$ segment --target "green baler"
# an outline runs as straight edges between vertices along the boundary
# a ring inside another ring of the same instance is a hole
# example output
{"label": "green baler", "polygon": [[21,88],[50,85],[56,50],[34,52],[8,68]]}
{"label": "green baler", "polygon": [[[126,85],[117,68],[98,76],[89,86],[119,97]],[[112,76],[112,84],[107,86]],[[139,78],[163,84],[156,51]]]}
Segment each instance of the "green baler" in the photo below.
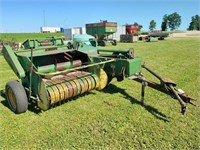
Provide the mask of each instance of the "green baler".
{"label": "green baler", "polygon": [[113,33],[117,32],[117,23],[115,22],[111,22],[103,21],[99,23],[94,23],[86,24],[86,33],[91,35],[95,37],[97,39],[98,43],[98,45],[102,46],[106,46],[106,43],[111,41],[112,45],[117,45],[117,41],[113,39],[108,39],[108,36],[113,34]]}
{"label": "green baler", "polygon": [[[94,89],[101,90],[106,87],[113,78],[117,78],[117,81],[121,81],[128,78],[142,83],[142,105],[144,101],[144,90],[146,85],[167,94],[178,100],[181,105],[182,114],[186,109],[185,101],[194,104],[189,101],[194,99],[181,91],[175,88],[176,84],[170,80],[167,80],[162,78],[147,67],[141,64],[141,58],[134,56],[134,51],[132,48],[128,50],[98,50],[96,46],[98,44],[91,44],[79,39],[82,36],[78,36],[76,42],[80,41],[77,45],[76,49],[69,49],[65,46],[61,45],[52,47],[31,47],[31,49],[24,49],[13,51],[10,46],[4,46],[2,50],[4,57],[21,82],[15,80],[7,82],[5,90],[1,91],[1,95],[5,95],[11,110],[16,113],[24,113],[28,108],[28,104],[32,104],[32,102],[36,102],[38,107],[43,110],[47,110],[53,106],[60,104],[72,98]],[[141,68],[145,68],[162,82],[159,84],[149,81],[142,77]],[[89,42],[93,43],[97,41],[89,38]]]}
{"label": "green baler", "polygon": [[[21,83],[17,81],[10,81],[6,84],[5,93],[10,109],[16,113],[22,113],[26,111],[28,107],[28,103],[32,101],[36,101],[39,108],[43,110],[46,110],[55,105],[78,95],[80,95],[86,92],[94,89],[99,90],[103,89],[109,82],[112,78],[116,77],[119,81],[134,74],[140,70],[141,64],[141,57],[132,57],[129,50],[122,50],[120,51],[110,50],[108,54],[101,54],[103,51],[97,50],[96,45],[90,45],[90,51],[88,51],[88,46],[80,42],[78,49],[69,49],[67,47],[59,46],[53,48],[55,49],[50,49],[46,47],[42,49],[41,47],[37,48],[25,49],[13,51],[10,46],[4,46],[2,51],[7,62],[21,81]],[[96,42],[95,38],[93,42]]]}

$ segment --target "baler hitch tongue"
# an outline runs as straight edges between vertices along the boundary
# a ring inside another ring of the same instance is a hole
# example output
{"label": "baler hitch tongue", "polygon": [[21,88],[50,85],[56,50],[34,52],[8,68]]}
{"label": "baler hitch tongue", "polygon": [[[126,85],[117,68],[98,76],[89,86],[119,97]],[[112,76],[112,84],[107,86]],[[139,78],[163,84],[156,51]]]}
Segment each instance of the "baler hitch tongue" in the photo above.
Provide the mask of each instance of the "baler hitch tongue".
{"label": "baler hitch tongue", "polygon": [[142,65],[142,68],[144,68],[153,75],[160,80],[160,83],[158,83],[148,80],[145,79],[141,73],[136,74],[133,78],[131,77],[129,78],[136,81],[142,83],[142,89],[141,93],[142,99],[141,97],[141,102],[144,103],[144,101],[145,87],[148,86],[154,89],[164,93],[171,96],[173,98],[178,100],[181,106],[181,113],[184,114],[186,113],[186,103],[189,103],[195,106],[196,106],[195,104],[190,101],[193,100],[197,100],[197,99],[192,97],[188,95],[181,89],[177,89],[176,87],[176,83],[174,82],[170,79],[165,79],[161,77],[156,73],[146,66],[144,65]]}

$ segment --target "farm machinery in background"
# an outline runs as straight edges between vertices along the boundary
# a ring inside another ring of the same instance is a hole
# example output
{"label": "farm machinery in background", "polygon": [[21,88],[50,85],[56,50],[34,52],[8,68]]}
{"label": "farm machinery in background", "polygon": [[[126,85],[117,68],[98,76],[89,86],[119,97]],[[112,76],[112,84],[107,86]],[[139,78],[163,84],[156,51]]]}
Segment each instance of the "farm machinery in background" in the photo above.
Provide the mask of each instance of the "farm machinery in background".
{"label": "farm machinery in background", "polygon": [[105,20],[106,21],[102,21],[99,23],[94,23],[86,24],[86,33],[95,37],[97,41],[99,46],[105,46],[109,43],[110,43],[115,46],[117,45],[117,41],[112,37],[112,39],[109,39],[108,37],[109,35],[113,35],[113,33],[117,32],[117,23],[115,22],[108,22]]}
{"label": "farm machinery in background", "polygon": [[134,25],[125,25],[126,27],[126,34],[121,34],[120,37],[120,42],[126,42],[130,43],[137,42],[139,40],[143,40],[147,42],[155,42],[159,40],[163,40],[170,35],[167,33],[163,33],[162,31],[158,30],[151,31],[149,32],[150,33],[142,34],[138,32],[142,27],[143,26],[136,24],[132,24]]}
{"label": "farm machinery in background", "polygon": [[126,34],[121,34],[120,37],[120,42],[127,42],[131,43],[139,41],[138,40],[138,30],[139,30],[143,27],[141,25],[135,24],[137,25],[134,24],[132,25],[126,25]]}
{"label": "farm machinery in background", "polygon": [[28,39],[22,43],[12,42],[1,42],[0,44],[0,48],[1,48],[5,45],[9,45],[13,50],[17,50],[23,47],[23,48],[28,49],[32,47],[35,49],[43,48],[47,47],[49,48],[56,46],[65,46],[64,43],[63,38],[59,37],[52,37],[50,38],[46,38],[32,39]]}
{"label": "farm machinery in background", "polygon": [[90,49],[92,54],[95,48],[97,50],[98,43],[96,41],[95,37],[87,34],[73,34],[72,40],[67,42],[67,45],[68,49],[75,49],[80,51],[83,47],[84,50],[87,49],[87,53],[90,53]]}
{"label": "farm machinery in background", "polygon": [[52,47],[53,50],[56,46],[61,46],[59,47],[65,46],[63,39],[64,38],[57,37],[54,37],[50,38],[46,38],[32,39],[28,39],[22,43],[22,46],[26,49],[32,49],[30,48],[37,49],[42,49],[48,47],[49,51]]}
{"label": "farm machinery in background", "polygon": [[155,31],[150,31],[149,34],[144,37],[144,41],[145,40],[148,42],[155,42],[153,41],[163,40],[169,36],[169,33],[164,33],[160,30],[153,30]]}
{"label": "farm machinery in background", "polygon": [[[25,112],[28,108],[28,104],[32,105],[34,101],[41,110],[46,110],[62,103],[92,90],[101,90],[105,88],[114,77],[118,81],[122,81],[126,78],[142,83],[142,99],[141,103],[144,103],[144,99],[145,87],[148,86],[172,96],[174,98],[178,100],[181,106],[181,112],[184,114],[186,110],[186,103],[192,103],[193,98],[184,93],[183,90],[177,89],[175,88],[176,84],[170,80],[163,79],[149,68],[142,64],[141,58],[134,55],[134,51],[131,47],[129,50],[98,50],[96,39],[92,38],[89,36],[80,35],[80,36],[75,37],[73,48],[68,49],[66,44],[64,47],[62,39],[42,40],[26,40],[24,43],[24,49],[16,50],[15,51],[8,45],[4,46],[2,51],[5,59],[16,75],[22,81],[10,81],[6,83],[5,90],[1,90],[1,95],[5,96],[12,111],[19,114]],[[160,80],[160,83],[156,83],[145,79],[141,73],[141,68],[145,68],[156,77]]]}

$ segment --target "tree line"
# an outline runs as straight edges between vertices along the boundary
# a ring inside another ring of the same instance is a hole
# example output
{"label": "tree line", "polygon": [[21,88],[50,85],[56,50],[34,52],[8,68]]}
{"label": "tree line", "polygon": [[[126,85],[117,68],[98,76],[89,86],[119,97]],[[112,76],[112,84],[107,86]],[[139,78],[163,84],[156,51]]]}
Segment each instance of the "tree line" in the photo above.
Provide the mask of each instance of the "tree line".
{"label": "tree line", "polygon": [[[167,31],[169,28],[171,31],[176,30],[180,27],[181,23],[181,16],[176,12],[173,13],[169,15],[165,14],[163,17],[163,19],[161,25],[161,30],[163,31]],[[200,16],[198,15],[196,15],[191,17],[191,22],[189,24],[189,28],[188,26],[187,30],[200,30]],[[151,20],[149,26],[149,30],[151,30],[151,31],[155,29],[156,28],[156,24],[155,20]]]}

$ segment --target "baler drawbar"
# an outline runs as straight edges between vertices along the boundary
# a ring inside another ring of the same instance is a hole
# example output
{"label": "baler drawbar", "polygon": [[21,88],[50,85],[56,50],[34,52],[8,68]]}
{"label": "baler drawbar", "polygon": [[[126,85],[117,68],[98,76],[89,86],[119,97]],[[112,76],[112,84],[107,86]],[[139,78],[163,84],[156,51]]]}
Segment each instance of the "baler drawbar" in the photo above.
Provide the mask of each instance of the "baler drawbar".
{"label": "baler drawbar", "polygon": [[197,99],[195,98],[194,98],[185,93],[182,89],[177,89],[176,87],[176,83],[170,79],[166,79],[161,77],[156,73],[150,69],[150,68],[145,65],[140,66],[143,68],[144,68],[158,79],[160,80],[160,83],[158,83],[145,79],[141,73],[141,72],[138,73],[131,77],[128,78],[136,81],[142,83],[142,87],[141,94],[142,98],[141,99],[142,104],[144,103],[145,87],[148,86],[154,89],[164,93],[171,96],[173,98],[178,100],[181,106],[181,113],[184,114],[185,114],[186,110],[186,103],[189,103],[195,106],[197,106],[192,102],[190,101],[195,100]]}

